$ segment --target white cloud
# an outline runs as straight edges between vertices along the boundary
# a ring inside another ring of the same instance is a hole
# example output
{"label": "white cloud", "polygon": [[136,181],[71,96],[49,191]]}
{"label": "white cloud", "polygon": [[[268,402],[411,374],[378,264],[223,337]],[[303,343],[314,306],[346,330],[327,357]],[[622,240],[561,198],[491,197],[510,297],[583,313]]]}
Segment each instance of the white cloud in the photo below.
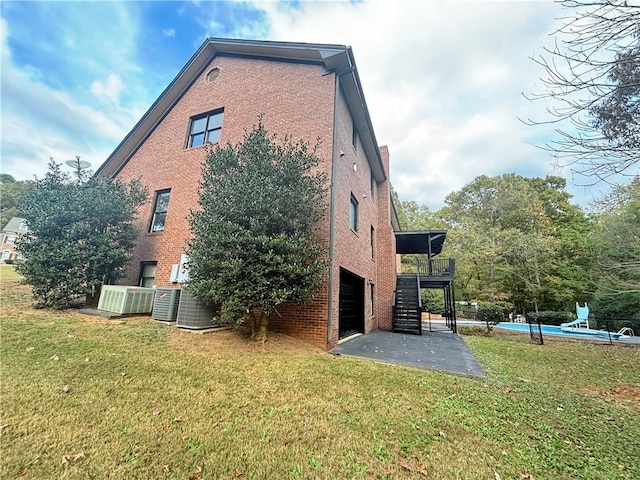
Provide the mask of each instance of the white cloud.
{"label": "white cloud", "polygon": [[162,32],[166,37],[175,37],[175,29],[171,28],[167,28],[169,29],[163,29]]}
{"label": "white cloud", "polygon": [[120,95],[124,85],[118,74],[110,74],[107,78],[105,82],[95,81],[91,84],[91,92],[99,100],[118,104]]}
{"label": "white cloud", "polygon": [[[9,40],[14,32],[3,17],[1,21],[2,32],[0,50],[2,54],[2,171],[13,175],[20,180],[44,175],[49,157],[54,157],[58,162],[81,155],[83,159],[91,162],[94,169],[98,167],[128,132],[137,119],[139,109],[136,105],[128,106],[122,105],[119,98],[123,88],[123,83],[118,74],[111,74],[103,81],[88,81],[86,72],[77,72],[77,83],[70,88],[57,84],[50,71],[42,71],[28,64],[17,65],[10,48]],[[127,70],[124,56],[120,60],[123,70]],[[88,64],[79,62],[84,67]],[[92,56],[91,50],[87,54]]]}
{"label": "white cloud", "polygon": [[526,175],[544,175],[554,173],[549,154],[531,145],[533,136],[544,134],[522,123],[518,118],[531,118],[542,111],[543,105],[531,105],[521,94],[532,90],[541,73],[530,59],[549,38],[558,17],[558,6],[550,2],[398,2],[331,3],[315,2],[297,5],[256,2],[256,7],[265,10],[269,23],[269,38],[275,40],[346,44],[352,46],[378,141],[389,146],[391,158],[391,179],[402,199],[412,199],[438,209],[448,193],[460,188],[480,174],[497,175],[513,171]]}

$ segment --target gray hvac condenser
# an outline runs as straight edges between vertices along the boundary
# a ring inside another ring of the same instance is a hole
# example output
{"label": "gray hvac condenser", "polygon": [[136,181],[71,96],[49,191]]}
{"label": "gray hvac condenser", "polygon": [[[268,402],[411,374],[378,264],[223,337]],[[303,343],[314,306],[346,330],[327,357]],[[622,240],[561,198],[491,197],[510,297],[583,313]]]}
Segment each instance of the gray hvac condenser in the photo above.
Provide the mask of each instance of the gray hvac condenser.
{"label": "gray hvac condenser", "polygon": [[219,326],[219,319],[214,317],[219,317],[220,312],[220,308],[206,305],[184,289],[181,293],[178,308],[176,326],[182,328],[198,330]]}
{"label": "gray hvac condenser", "polygon": [[166,322],[175,322],[177,318],[180,297],[181,295],[181,289],[173,288],[156,288],[155,298],[153,306],[152,317],[153,319]]}

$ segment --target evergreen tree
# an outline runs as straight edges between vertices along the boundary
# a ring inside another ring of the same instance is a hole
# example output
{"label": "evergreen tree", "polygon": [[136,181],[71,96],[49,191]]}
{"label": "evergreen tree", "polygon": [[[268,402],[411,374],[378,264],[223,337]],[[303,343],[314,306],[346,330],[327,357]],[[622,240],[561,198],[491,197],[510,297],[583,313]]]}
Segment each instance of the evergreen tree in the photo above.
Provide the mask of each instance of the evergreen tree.
{"label": "evergreen tree", "polygon": [[17,270],[24,275],[26,283],[32,285],[36,306],[60,309],[87,303],[96,305],[101,285],[105,282],[119,278],[133,248],[138,232],[133,223],[138,209],[147,198],[147,191],[136,181],[127,184],[102,177],[87,177],[79,174],[77,180],[62,171],[52,158],[48,171],[43,178],[31,181],[22,206],[22,212],[27,221],[28,231],[17,244],[18,249],[25,259],[24,263],[17,266]]}
{"label": "evergreen tree", "polygon": [[[320,285],[326,268],[326,249],[318,243],[316,231],[326,211],[326,175],[316,170],[321,160],[303,143],[294,143],[287,137],[281,143],[268,134],[260,121],[253,130],[246,133],[242,142],[236,145],[218,146],[208,153],[199,190],[200,210],[192,212],[190,219],[193,236],[189,243],[189,281],[186,288],[205,302],[222,304],[225,311],[235,314],[237,323],[248,320],[254,339],[265,341],[267,336],[268,317],[277,306],[287,301],[309,302]],[[260,318],[254,317],[254,307],[259,307],[263,313]]]}

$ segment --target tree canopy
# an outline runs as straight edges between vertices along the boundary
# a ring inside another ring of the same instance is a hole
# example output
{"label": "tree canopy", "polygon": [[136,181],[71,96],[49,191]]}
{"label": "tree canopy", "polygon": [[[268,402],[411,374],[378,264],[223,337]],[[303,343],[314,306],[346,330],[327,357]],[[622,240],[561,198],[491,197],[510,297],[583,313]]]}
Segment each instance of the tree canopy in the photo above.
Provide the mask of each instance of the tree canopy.
{"label": "tree canopy", "polygon": [[640,178],[636,177],[629,185],[617,187],[601,204],[601,211],[597,217],[596,229],[590,243],[593,257],[595,261],[593,274],[595,286],[594,293],[595,300],[594,309],[603,319],[619,319],[631,316],[633,320],[640,320]]}
{"label": "tree canopy", "polygon": [[[327,265],[325,248],[319,243],[317,234],[318,222],[326,213],[326,175],[316,168],[321,161],[304,142],[294,143],[289,137],[280,140],[268,134],[261,121],[236,145],[217,146],[208,152],[199,189],[199,210],[193,211],[190,220],[193,236],[189,243],[189,282],[185,287],[207,303],[222,304],[225,311],[235,314],[237,323],[248,319],[254,339],[266,340],[268,318],[277,306],[287,301],[309,302],[320,285]],[[254,317],[254,306],[262,310],[261,318]]]}
{"label": "tree canopy", "polygon": [[565,179],[555,176],[528,178],[513,173],[495,177],[481,175],[461,189],[447,196],[444,207],[434,213],[410,202],[397,202],[400,218],[404,219],[403,228],[413,230],[428,228],[440,228],[449,230],[443,254],[456,258],[456,298],[507,305],[520,311],[551,310],[570,308],[577,299],[584,299],[591,287],[589,269],[591,261],[587,247],[590,230],[589,220],[580,208],[570,202],[570,196],[565,190]]}
{"label": "tree canopy", "polygon": [[0,197],[1,201],[0,212],[0,229],[5,227],[12,217],[23,217],[22,207],[23,197],[28,186],[27,182],[15,180],[14,176],[7,174],[0,174]]}
{"label": "tree canopy", "polygon": [[18,265],[17,270],[24,275],[26,283],[33,285],[33,295],[38,307],[63,308],[84,304],[87,300],[91,303],[96,303],[102,283],[119,278],[134,246],[138,232],[133,223],[139,207],[147,199],[147,191],[136,181],[125,183],[96,175],[88,179],[80,175],[75,179],[60,169],[60,165],[51,160],[48,171],[44,177],[30,182],[22,208],[29,230],[18,243],[17,248],[25,258],[24,263]]}

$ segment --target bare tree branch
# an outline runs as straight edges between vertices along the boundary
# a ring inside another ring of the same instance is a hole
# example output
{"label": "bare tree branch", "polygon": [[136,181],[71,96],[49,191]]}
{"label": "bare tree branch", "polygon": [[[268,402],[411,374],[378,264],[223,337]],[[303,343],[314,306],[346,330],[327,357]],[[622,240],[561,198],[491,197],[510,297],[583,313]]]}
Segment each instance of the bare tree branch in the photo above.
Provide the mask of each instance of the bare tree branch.
{"label": "bare tree branch", "polygon": [[545,49],[539,57],[531,59],[545,71],[541,79],[544,92],[525,95],[530,100],[545,102],[548,118],[524,120],[528,125],[557,124],[557,139],[540,147],[554,154],[558,166],[570,168],[572,172],[591,180],[587,183],[607,182],[611,177],[619,175],[635,176],[640,155],[640,4],[617,0],[566,0],[560,2],[569,13],[561,27],[554,32],[554,46]]}

